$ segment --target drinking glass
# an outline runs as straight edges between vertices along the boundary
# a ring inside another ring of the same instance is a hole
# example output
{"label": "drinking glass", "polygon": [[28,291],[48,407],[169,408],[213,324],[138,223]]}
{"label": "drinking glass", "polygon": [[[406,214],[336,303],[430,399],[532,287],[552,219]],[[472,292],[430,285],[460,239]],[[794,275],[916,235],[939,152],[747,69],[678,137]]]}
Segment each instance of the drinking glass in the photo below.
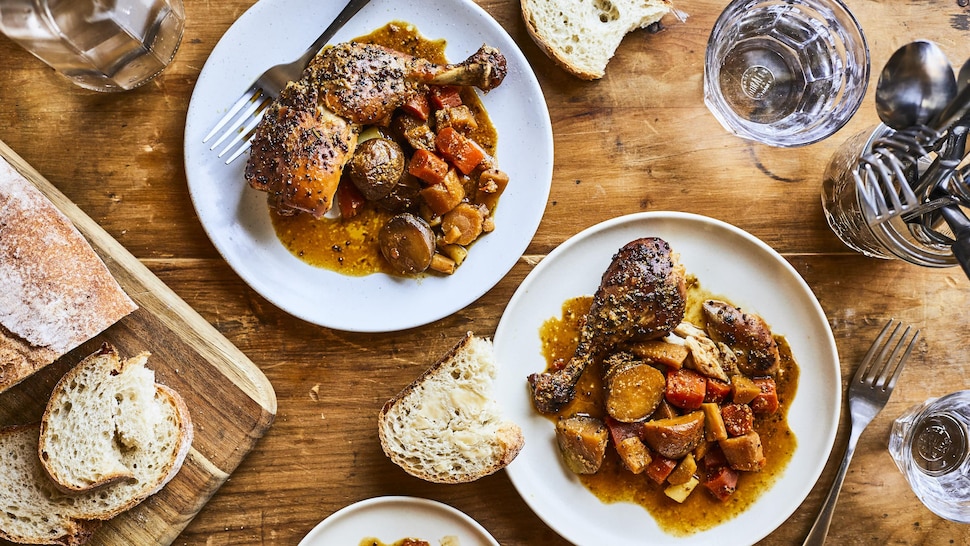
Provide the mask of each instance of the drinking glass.
{"label": "drinking glass", "polygon": [[[923,236],[920,224],[908,224],[900,216],[875,225],[870,224],[872,214],[870,208],[863,204],[853,173],[857,172],[860,158],[872,152],[873,142],[880,138],[890,136],[894,131],[890,128],[883,124],[864,130],[846,140],[834,153],[823,174],[821,197],[823,211],[830,228],[846,246],[866,256],[885,259],[900,259],[917,265],[935,267],[948,267],[958,264],[949,246]],[[919,158],[915,164],[921,173],[931,164],[931,157]],[[872,181],[863,175],[863,179],[867,184]]]}
{"label": "drinking glass", "polygon": [[932,511],[943,518],[963,523],[970,523],[970,416],[970,391],[960,391],[938,398],[930,399],[926,403],[912,407],[893,422],[889,442],[889,450],[896,464],[920,500]]}
{"label": "drinking glass", "polygon": [[0,31],[78,86],[99,91],[121,91],[138,87],[158,75],[172,60],[181,41],[185,18],[182,0],[1,0],[0,5]]}
{"label": "drinking glass", "polygon": [[854,16],[840,0],[733,0],[720,15],[711,32],[706,53],[704,81],[705,103],[721,124],[728,130],[741,137],[778,147],[796,147],[819,141],[839,130],[859,108],[867,88],[870,69],[869,51],[863,32]]}

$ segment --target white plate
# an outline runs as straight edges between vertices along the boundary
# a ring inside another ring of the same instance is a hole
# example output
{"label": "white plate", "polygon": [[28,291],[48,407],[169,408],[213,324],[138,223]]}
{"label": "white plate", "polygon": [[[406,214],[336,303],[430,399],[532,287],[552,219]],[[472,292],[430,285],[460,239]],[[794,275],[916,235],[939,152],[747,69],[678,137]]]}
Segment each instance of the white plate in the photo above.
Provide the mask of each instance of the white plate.
{"label": "white plate", "polygon": [[512,179],[495,212],[496,230],[475,243],[466,261],[453,276],[404,279],[378,274],[355,278],[307,265],[289,253],[278,240],[271,223],[265,193],[250,189],[243,179],[245,156],[228,166],[200,141],[240,94],[269,66],[296,58],[334,18],[345,2],[309,0],[261,0],[244,13],[218,42],[200,74],[189,105],[185,131],[185,163],[190,195],[205,232],[228,263],[254,290],[285,311],[314,324],[350,331],[377,332],[400,330],[425,324],[454,313],[479,298],[508,272],[528,246],[544,212],[551,183],[553,160],[553,143],[550,120],[542,92],[528,62],[504,29],[472,0],[435,1],[373,0],[334,37],[333,42],[345,41],[370,32],[394,20],[410,22],[427,38],[447,40],[446,55],[451,60],[463,60],[485,43],[499,48],[507,58],[509,73],[502,84],[482,98],[498,133],[497,161]]}
{"label": "white plate", "polygon": [[461,546],[499,546],[498,542],[479,524],[461,511],[436,501],[410,497],[390,496],[374,498],[358,502],[337,511],[320,523],[304,537],[298,546],[358,546],[362,539],[373,537],[389,544],[405,538],[421,539],[429,542],[434,546],[438,546],[440,540],[448,535],[457,537]]}
{"label": "white plate", "polygon": [[[563,243],[538,264],[513,295],[493,338],[497,361],[507,363],[500,369],[497,385],[499,399],[509,418],[523,426],[526,447],[506,470],[517,490],[538,516],[567,540],[585,546],[641,544],[662,545],[745,545],[755,543],[783,523],[808,495],[824,467],[835,438],[841,407],[841,381],[837,350],[828,322],[812,291],[787,261],[762,242],[736,227],[708,218],[684,213],[662,212],[625,216],[594,226]],[[553,423],[533,410],[526,380],[528,374],[545,370],[538,330],[547,319],[561,316],[561,306],[566,299],[594,292],[615,251],[628,242],[647,235],[664,238],[705,289],[724,296],[746,310],[760,314],[776,333],[786,336],[801,371],[797,393],[789,412],[789,423],[797,438],[798,446],[782,477],[749,508],[737,517],[710,530],[685,537],[674,537],[663,532],[642,506],[627,503],[603,504],[562,465],[555,443]]]}

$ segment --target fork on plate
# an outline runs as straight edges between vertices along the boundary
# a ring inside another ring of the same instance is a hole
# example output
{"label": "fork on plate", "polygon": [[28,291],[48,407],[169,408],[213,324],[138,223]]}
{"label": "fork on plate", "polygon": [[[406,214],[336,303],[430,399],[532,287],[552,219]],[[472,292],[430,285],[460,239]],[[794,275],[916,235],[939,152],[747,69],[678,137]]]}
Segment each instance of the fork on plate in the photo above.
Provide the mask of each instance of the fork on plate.
{"label": "fork on plate", "polygon": [[216,156],[220,158],[232,151],[225,163],[229,164],[237,158],[250,147],[255,129],[266,109],[278,96],[289,82],[300,78],[304,70],[312,59],[333,36],[341,28],[371,0],[350,0],[333,21],[303,54],[293,62],[280,64],[270,68],[257,78],[250,88],[245,92],[216,124],[201,142],[206,143],[222,131],[221,135],[210,145],[210,150],[214,150],[226,141],[230,139]]}
{"label": "fork on plate", "polygon": [[851,420],[849,440],[843,459],[820,512],[802,546],[820,546],[824,543],[844,479],[859,438],[862,432],[886,404],[919,336],[919,329],[911,334],[912,328],[908,326],[900,333],[903,323],[890,319],[875,340],[863,359],[848,387],[848,403]]}

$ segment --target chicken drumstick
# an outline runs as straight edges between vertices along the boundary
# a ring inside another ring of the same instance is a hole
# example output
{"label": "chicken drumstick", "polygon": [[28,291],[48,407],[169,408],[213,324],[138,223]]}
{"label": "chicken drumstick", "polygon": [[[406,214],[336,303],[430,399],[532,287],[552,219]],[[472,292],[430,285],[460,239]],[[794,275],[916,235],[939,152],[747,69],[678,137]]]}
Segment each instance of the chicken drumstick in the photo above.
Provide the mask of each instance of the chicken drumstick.
{"label": "chicken drumstick", "polygon": [[556,413],[575,396],[575,386],[588,364],[625,343],[664,337],[683,320],[686,307],[686,288],[684,271],[666,241],[658,238],[641,238],[624,245],[614,256],[593,297],[591,307],[581,326],[579,343],[573,356],[564,367],[552,372],[533,374],[528,378],[533,394],[533,402],[537,410],[543,413]]}

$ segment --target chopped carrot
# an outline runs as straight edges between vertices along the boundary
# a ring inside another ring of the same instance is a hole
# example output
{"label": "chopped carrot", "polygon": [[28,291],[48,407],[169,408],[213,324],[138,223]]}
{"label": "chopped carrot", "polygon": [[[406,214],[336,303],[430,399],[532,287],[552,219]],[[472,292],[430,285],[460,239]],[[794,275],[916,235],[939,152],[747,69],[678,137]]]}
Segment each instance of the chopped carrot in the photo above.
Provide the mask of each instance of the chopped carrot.
{"label": "chopped carrot", "polygon": [[668,373],[665,394],[666,400],[673,405],[685,409],[696,409],[700,408],[705,396],[707,383],[705,376],[695,371],[685,368],[672,370]]}
{"label": "chopped carrot", "polygon": [[729,436],[742,436],[754,430],[753,425],[753,413],[750,407],[744,404],[727,404],[721,407],[720,412],[727,432]]}
{"label": "chopped carrot", "polygon": [[436,147],[443,157],[449,161],[464,174],[468,174],[475,170],[485,157],[484,150],[473,140],[466,137],[451,127],[447,127],[438,131],[435,141]]}
{"label": "chopped carrot", "polygon": [[705,402],[712,402],[720,405],[732,392],[732,387],[730,383],[708,377],[706,380]]}
{"label": "chopped carrot", "polygon": [[779,408],[779,401],[777,393],[777,388],[774,379],[768,377],[763,378],[756,378],[752,380],[758,387],[760,392],[750,402],[751,409],[757,414],[761,415],[774,413]]}
{"label": "chopped carrot", "polygon": [[439,183],[432,184],[420,191],[420,195],[435,214],[441,215],[445,214],[457,206],[465,198],[465,192],[462,183],[453,169],[449,169],[446,174]]}
{"label": "chopped carrot", "polygon": [[431,106],[426,94],[422,93],[418,93],[413,96],[401,106],[402,110],[411,115],[423,121],[428,121],[431,111]]}
{"label": "chopped carrot", "polygon": [[485,215],[481,207],[467,203],[460,203],[445,214],[442,219],[442,230],[444,242],[450,244],[468,245],[475,241],[483,231]]}
{"label": "chopped carrot", "polygon": [[457,86],[446,85],[444,86],[430,86],[429,97],[432,105],[437,109],[448,107],[454,107],[461,106],[463,102],[460,95],[460,88]]}
{"label": "chopped carrot", "polygon": [[345,180],[338,184],[336,198],[340,214],[342,218],[347,219],[352,218],[356,215],[366,202],[365,198],[353,183]]}
{"label": "chopped carrot", "polygon": [[652,459],[645,470],[646,475],[652,480],[658,484],[662,484],[678,465],[678,461],[656,454]]}
{"label": "chopped carrot", "polygon": [[408,172],[413,175],[429,184],[439,184],[444,180],[449,171],[447,163],[435,154],[426,150],[418,149],[414,153],[408,165]]}
{"label": "chopped carrot", "polygon": [[732,495],[736,489],[739,476],[738,472],[726,466],[722,466],[717,468],[714,472],[710,473],[702,484],[711,492],[714,497],[723,502],[727,500]]}

